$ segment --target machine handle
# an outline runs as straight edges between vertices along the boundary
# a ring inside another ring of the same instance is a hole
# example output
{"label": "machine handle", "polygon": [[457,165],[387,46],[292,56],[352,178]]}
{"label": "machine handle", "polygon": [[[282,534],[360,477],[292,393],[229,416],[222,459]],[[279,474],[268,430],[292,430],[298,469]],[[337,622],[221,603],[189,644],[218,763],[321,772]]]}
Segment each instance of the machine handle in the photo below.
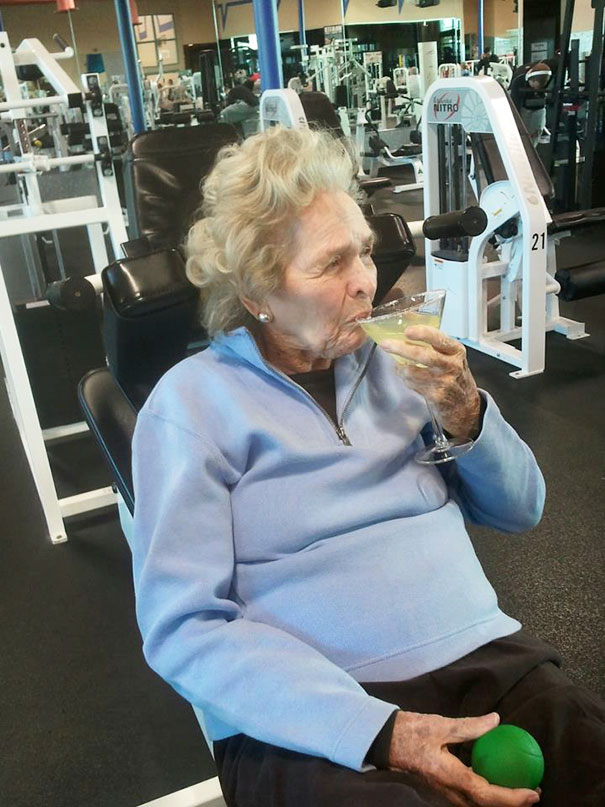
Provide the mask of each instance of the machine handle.
{"label": "machine handle", "polygon": [[54,33],[53,38],[54,42],[64,51],[70,47],[66,41],[59,33]]}
{"label": "machine handle", "polygon": [[422,230],[425,237],[430,240],[435,240],[450,237],[475,236],[481,234],[487,227],[488,219],[484,210],[477,206],[470,206],[464,210],[451,212],[439,215],[431,216],[424,221]]}

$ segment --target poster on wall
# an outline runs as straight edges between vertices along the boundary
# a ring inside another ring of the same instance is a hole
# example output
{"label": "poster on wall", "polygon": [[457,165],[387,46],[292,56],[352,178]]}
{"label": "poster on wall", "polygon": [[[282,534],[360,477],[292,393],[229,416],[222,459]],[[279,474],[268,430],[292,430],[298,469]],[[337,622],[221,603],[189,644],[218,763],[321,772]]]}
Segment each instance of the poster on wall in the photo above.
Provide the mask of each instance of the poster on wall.
{"label": "poster on wall", "polygon": [[532,42],[530,46],[530,61],[533,63],[548,58],[548,41],[544,40],[545,41]]}

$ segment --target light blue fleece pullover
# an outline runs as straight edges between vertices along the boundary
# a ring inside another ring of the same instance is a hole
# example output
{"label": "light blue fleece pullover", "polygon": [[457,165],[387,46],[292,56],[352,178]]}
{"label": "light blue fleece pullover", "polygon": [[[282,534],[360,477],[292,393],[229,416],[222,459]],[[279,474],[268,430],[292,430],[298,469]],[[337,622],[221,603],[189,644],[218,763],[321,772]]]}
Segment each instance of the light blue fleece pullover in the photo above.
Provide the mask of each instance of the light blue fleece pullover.
{"label": "light blue fleece pullover", "polygon": [[[544,482],[531,451],[504,420],[489,394],[482,430],[473,450],[444,473],[413,461],[428,417],[423,398],[408,389],[394,371],[393,360],[369,344],[335,362],[337,410],[351,445],[341,442],[331,420],[306,391],[264,361],[251,335],[243,328],[218,337],[208,349],[176,365],[159,382],[138,417],[133,454],[136,505],[132,543],[138,618],[148,663],[184,697],[203,711],[212,741],[240,732],[282,747],[326,758],[360,771],[367,750],[395,706],[367,695],[357,681],[404,680],[446,665],[490,641],[520,629],[520,624],[499,610],[497,598],[480,565],[464,525],[465,518],[506,531],[524,531],[539,522],[544,500]],[[351,397],[367,362],[367,373]]]}

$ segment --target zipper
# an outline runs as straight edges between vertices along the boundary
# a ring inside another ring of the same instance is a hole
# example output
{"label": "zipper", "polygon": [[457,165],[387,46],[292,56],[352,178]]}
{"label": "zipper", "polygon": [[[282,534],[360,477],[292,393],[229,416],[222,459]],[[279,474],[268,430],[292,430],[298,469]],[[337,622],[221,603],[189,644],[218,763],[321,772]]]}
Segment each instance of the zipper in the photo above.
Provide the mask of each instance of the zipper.
{"label": "zipper", "polygon": [[377,346],[375,342],[371,348],[363,369],[357,380],[344,405],[340,419],[336,429],[339,437],[345,445],[351,445],[344,429],[344,423],[345,415],[366,373]]}
{"label": "zipper", "polygon": [[347,446],[351,446],[352,445],[344,429],[344,425],[342,423],[335,424],[335,429],[338,436],[342,443]]}
{"label": "zipper", "polygon": [[261,361],[268,371],[277,375],[301,391],[324,415],[332,427],[336,432],[338,439],[346,446],[352,446],[344,427],[344,417],[366,373],[372,357],[376,349],[377,345],[373,344],[363,369],[345,403],[339,421],[335,424],[332,418],[322,406],[300,385],[295,382],[287,375],[266,362],[254,338],[250,334],[250,338],[257,353]]}

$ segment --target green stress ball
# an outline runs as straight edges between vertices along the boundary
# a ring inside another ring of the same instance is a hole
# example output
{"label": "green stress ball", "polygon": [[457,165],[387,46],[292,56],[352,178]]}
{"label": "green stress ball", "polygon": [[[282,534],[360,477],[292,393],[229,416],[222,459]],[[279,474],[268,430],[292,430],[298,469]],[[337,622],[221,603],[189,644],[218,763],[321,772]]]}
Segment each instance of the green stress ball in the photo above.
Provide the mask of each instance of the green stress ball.
{"label": "green stress ball", "polygon": [[537,788],[541,782],[544,774],[544,760],[540,747],[530,733],[516,726],[507,724],[498,726],[476,740],[473,746],[471,763],[473,771],[492,784],[510,788]]}

